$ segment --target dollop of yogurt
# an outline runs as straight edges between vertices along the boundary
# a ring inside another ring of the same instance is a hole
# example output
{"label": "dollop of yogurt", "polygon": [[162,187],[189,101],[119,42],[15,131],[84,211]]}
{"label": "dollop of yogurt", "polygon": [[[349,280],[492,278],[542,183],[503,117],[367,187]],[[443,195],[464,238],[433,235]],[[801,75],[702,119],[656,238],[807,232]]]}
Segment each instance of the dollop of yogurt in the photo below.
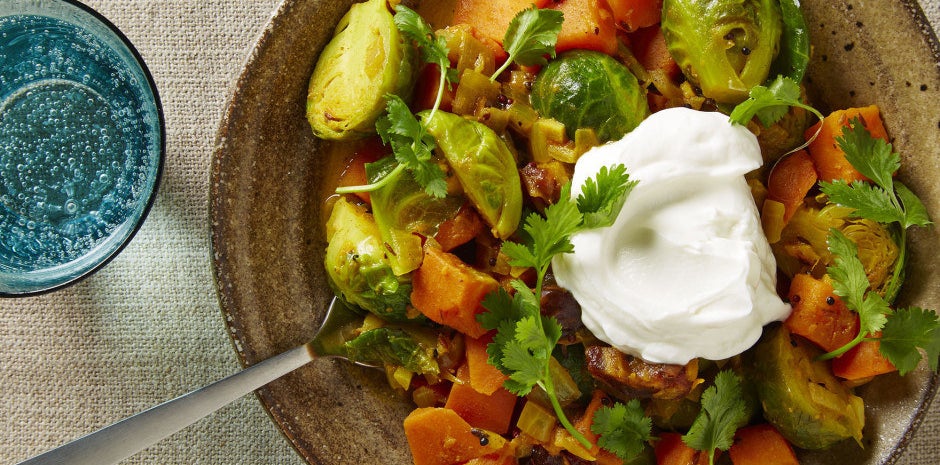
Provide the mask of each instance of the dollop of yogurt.
{"label": "dollop of yogurt", "polygon": [[786,318],[791,309],[776,293],[776,263],[761,227],[759,215],[744,175],[763,164],[756,137],[743,126],[730,124],[727,115],[677,108],[657,112],[619,141],[592,149],[577,161],[572,182],[572,195],[577,197],[586,178],[594,177],[603,166],[625,165],[632,179],[639,180],[612,227],[582,231],[573,236],[574,253],[557,255],[552,262],[557,283],[570,291],[582,306],[582,322],[597,337],[624,352],[654,363],[684,364],[696,357],[719,360],[741,353],[756,343],[765,324]]}

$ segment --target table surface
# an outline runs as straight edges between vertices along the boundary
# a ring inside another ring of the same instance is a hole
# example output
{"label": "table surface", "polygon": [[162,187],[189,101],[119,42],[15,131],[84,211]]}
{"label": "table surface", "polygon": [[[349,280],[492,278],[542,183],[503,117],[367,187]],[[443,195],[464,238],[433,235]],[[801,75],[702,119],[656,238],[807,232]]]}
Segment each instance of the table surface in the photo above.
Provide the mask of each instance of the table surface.
{"label": "table surface", "polygon": [[[13,463],[237,371],[240,367],[226,332],[215,293],[210,257],[208,213],[209,167],[217,128],[234,83],[251,49],[280,0],[86,0],[87,4],[114,22],[132,41],[148,64],[160,91],[166,118],[167,156],[163,181],[149,218],[129,246],[107,267],[73,287],[38,297],[0,300],[0,463]],[[137,464],[304,464],[253,396],[247,396],[125,462]],[[940,463],[940,402],[935,402],[899,464]],[[940,0],[922,0],[922,6],[934,26],[940,24]]]}

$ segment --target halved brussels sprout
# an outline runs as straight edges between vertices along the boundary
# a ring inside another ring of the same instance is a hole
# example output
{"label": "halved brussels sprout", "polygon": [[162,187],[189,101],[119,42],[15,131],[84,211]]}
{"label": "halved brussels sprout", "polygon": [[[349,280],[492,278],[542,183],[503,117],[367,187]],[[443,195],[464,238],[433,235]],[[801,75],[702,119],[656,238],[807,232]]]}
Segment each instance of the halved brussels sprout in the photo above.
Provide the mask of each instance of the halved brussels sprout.
{"label": "halved brussels sprout", "polygon": [[608,55],[592,51],[576,50],[561,55],[543,68],[535,80],[530,97],[533,106],[543,117],[552,118],[564,124],[569,138],[574,139],[578,128],[592,128],[601,143],[619,139],[639,125],[650,113],[645,91],[628,68]]}
{"label": "halved brussels sprout", "polygon": [[371,215],[363,207],[339,198],[326,224],[326,236],[328,244],[325,256],[325,268],[336,293],[347,301],[389,321],[409,320],[410,295],[412,287],[409,279],[396,276],[393,272],[378,229]]}
{"label": "halved brussels sprout", "polygon": [[[900,249],[890,231],[880,224],[870,220],[850,217],[851,209],[833,204],[829,204],[821,208],[805,207],[799,208],[781,232],[781,240],[771,246],[779,267],[788,277],[803,272],[810,272],[819,277],[825,272],[825,268],[833,263],[833,258],[828,248],[829,229],[837,229],[858,245],[859,255],[872,288],[882,293],[888,285],[895,267],[899,265]],[[884,296],[890,301],[894,296]]]}
{"label": "halved brussels sprout", "polygon": [[690,82],[700,87],[704,96],[723,104],[736,104],[746,99],[751,88],[762,83],[767,79],[771,65],[777,55],[782,28],[781,10],[777,0],[663,0],[662,29],[669,51]]}
{"label": "halved brussels sprout", "polygon": [[505,239],[515,232],[521,218],[522,202],[522,189],[514,155],[503,140],[491,129],[483,124],[451,113],[435,111],[432,118],[429,112],[419,114],[429,133],[435,138],[439,148],[453,170],[465,193],[497,238]]}
{"label": "halved brussels sprout", "polygon": [[824,449],[840,441],[850,438],[861,441],[864,422],[864,408],[862,399],[856,396],[833,375],[827,363],[816,359],[822,352],[806,340],[790,334],[784,325],[779,325],[766,329],[759,343],[748,353],[747,375],[755,384],[767,420],[771,423],[795,446],[807,449]]}
{"label": "halved brussels sprout", "polygon": [[[370,193],[372,211],[381,239],[387,247],[389,262],[395,275],[403,275],[412,271],[419,266],[424,255],[421,236],[429,237],[434,235],[442,222],[455,216],[464,201],[462,197],[454,195],[438,198],[429,195],[414,179],[409,173],[395,177],[393,181]],[[385,176],[397,165],[393,157],[387,157],[365,166],[370,183]]]}
{"label": "halved brussels sprout", "polygon": [[385,0],[370,0],[352,6],[336,27],[333,37],[321,53],[309,83],[306,110],[307,118],[315,135],[324,139],[341,140],[359,138],[375,133],[375,121],[385,110],[385,94],[393,93],[407,100],[414,82],[416,67],[414,50],[410,43],[406,43],[398,30]]}

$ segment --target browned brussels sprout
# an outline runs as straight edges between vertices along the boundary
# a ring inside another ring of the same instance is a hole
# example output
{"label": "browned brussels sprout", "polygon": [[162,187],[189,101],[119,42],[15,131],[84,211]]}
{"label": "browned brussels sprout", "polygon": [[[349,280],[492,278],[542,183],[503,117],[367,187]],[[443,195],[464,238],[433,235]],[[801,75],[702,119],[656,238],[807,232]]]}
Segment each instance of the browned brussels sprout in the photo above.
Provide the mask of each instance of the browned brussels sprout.
{"label": "browned brussels sprout", "polygon": [[825,361],[816,360],[822,352],[811,343],[797,336],[792,336],[785,326],[778,325],[767,329],[759,342],[748,354],[747,368],[749,377],[755,384],[766,419],[771,423],[795,446],[807,449],[825,449],[840,441],[850,438],[861,441],[864,422],[864,411],[863,400],[838,381]]}

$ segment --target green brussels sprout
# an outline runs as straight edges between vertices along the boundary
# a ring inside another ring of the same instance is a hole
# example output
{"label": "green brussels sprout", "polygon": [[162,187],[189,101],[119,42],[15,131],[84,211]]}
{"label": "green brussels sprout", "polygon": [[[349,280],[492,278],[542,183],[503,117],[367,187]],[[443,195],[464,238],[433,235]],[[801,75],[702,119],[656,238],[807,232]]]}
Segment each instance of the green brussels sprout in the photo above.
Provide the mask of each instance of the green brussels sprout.
{"label": "green brussels sprout", "polygon": [[521,183],[514,156],[506,144],[492,129],[481,123],[451,113],[435,111],[432,118],[428,111],[419,114],[429,132],[435,139],[441,152],[454,172],[465,193],[497,238],[505,239],[514,233],[520,221],[523,201]]}
{"label": "green brussels sprout", "polygon": [[[441,223],[455,216],[464,201],[463,197],[450,195],[440,198],[430,196],[410,175],[395,176],[393,181],[370,193],[372,211],[381,239],[390,250],[389,262],[395,274],[400,276],[416,269],[423,259],[422,239],[419,235],[427,237],[434,235]],[[373,182],[386,176],[398,164],[393,157],[386,157],[374,163],[367,164],[366,169],[369,180]]]}
{"label": "green brussels sprout", "polygon": [[[904,265],[896,239],[886,227],[874,221],[851,217],[852,209],[832,204],[828,204],[820,209],[808,207],[798,209],[781,233],[781,240],[772,246],[779,267],[789,278],[798,273],[810,271],[818,276],[825,272],[825,267],[833,265],[833,257],[828,248],[829,229],[837,229],[857,244],[860,259],[872,288],[883,295],[889,302],[893,300],[900,283],[892,283],[891,279],[895,267]],[[889,293],[885,291],[890,287],[895,290]]]}
{"label": "green brussels sprout", "polygon": [[378,364],[398,366],[418,374],[436,376],[441,372],[434,354],[436,345],[427,343],[436,339],[418,336],[413,332],[402,328],[386,327],[367,330],[355,338],[345,343],[346,355],[352,361],[370,364]]}
{"label": "green brussels sprout", "polygon": [[662,30],[670,53],[676,61],[689,81],[700,87],[703,95],[722,104],[736,104],[746,99],[751,88],[764,82],[768,77],[771,65],[777,56],[782,28],[781,10],[777,0],[663,0]]}
{"label": "green brussels sprout", "polygon": [[365,208],[340,198],[336,203],[326,224],[326,236],[328,243],[325,256],[325,268],[335,292],[347,301],[389,321],[409,320],[410,296],[412,288],[410,281],[394,274],[375,222]]}
{"label": "green brussels sprout", "polygon": [[816,359],[822,352],[806,339],[792,336],[783,324],[766,329],[760,341],[747,353],[748,361],[746,365],[749,378],[755,383],[766,420],[772,424],[795,446],[807,449],[825,449],[840,441],[850,438],[861,441],[864,422],[864,409],[863,400],[854,394],[833,375],[827,363]]}
{"label": "green brussels sprout", "polygon": [[575,50],[561,55],[543,68],[533,84],[530,97],[533,107],[544,117],[552,118],[564,124],[569,138],[574,139],[578,128],[593,128],[600,143],[619,139],[639,125],[650,113],[645,90],[628,68],[608,55],[593,51]]}
{"label": "green brussels sprout", "polygon": [[375,122],[385,109],[385,94],[392,93],[409,99],[417,65],[415,61],[416,54],[410,42],[406,42],[396,26],[385,0],[371,0],[353,5],[336,27],[333,37],[321,53],[309,82],[306,109],[306,116],[314,134],[322,139],[345,140],[364,137],[375,133]]}

